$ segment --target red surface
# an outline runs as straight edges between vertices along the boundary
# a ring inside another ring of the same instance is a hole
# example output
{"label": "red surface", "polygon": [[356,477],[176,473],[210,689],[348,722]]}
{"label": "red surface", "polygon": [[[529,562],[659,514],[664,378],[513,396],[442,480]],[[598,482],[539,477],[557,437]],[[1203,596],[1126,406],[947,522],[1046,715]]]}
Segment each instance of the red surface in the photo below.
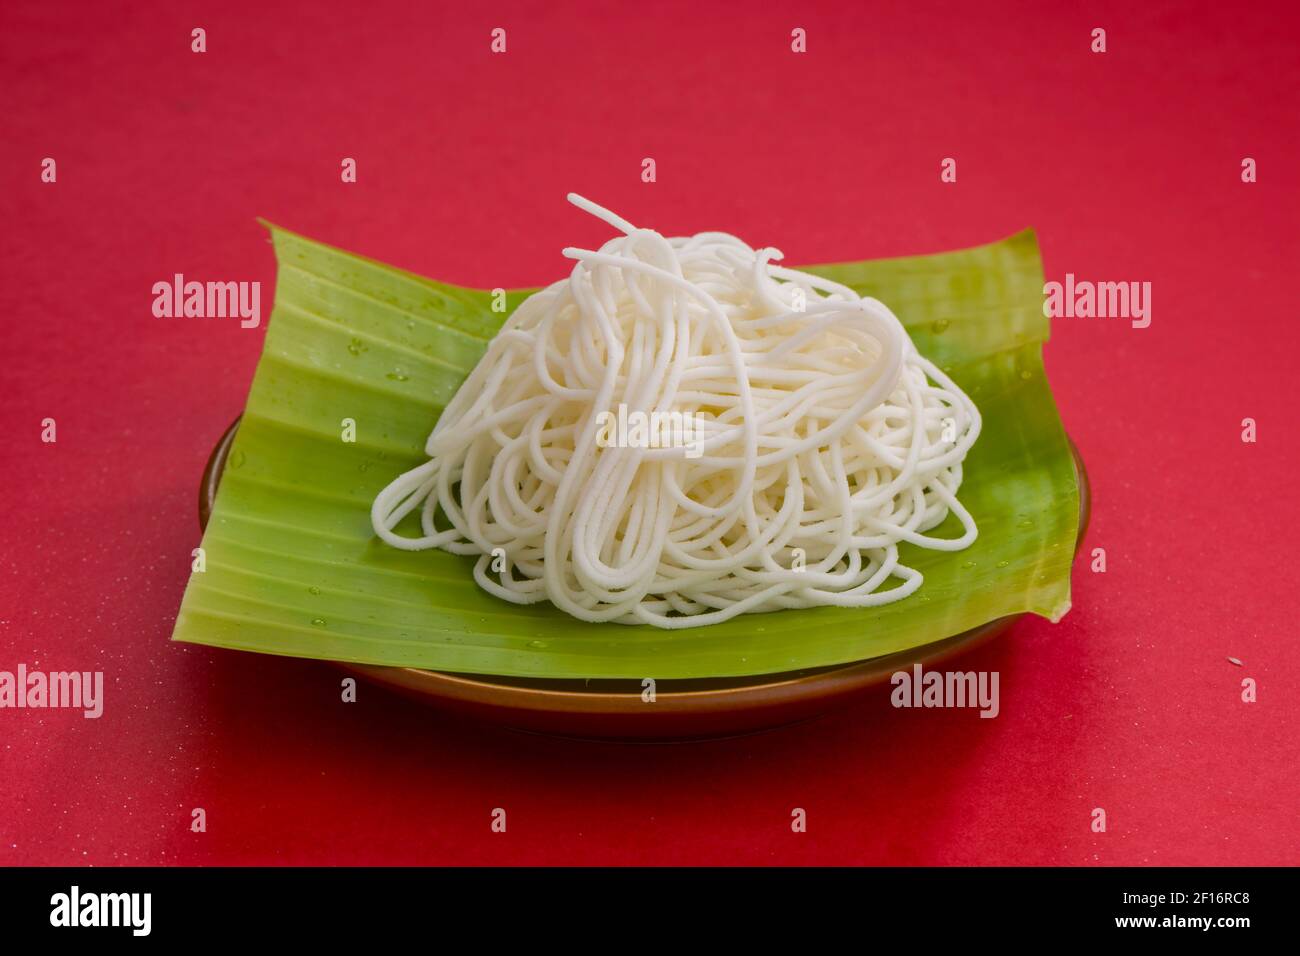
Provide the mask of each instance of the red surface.
{"label": "red surface", "polygon": [[[1300,157],[1295,5],[1101,3],[1068,13],[1037,4],[740,5],[500,4],[371,3],[356,5],[6,3],[0,13],[0,203],[4,544],[0,562],[0,667],[105,670],[106,712],[97,722],[66,711],[0,711],[0,863],[869,863],[1192,864],[1297,862],[1297,683],[1295,295]],[[549,281],[563,273],[562,245],[599,242],[606,231],[562,202],[571,188],[670,234],[719,227],[783,249],[793,264],[939,251],[1037,228],[1049,277],[1152,281],[1153,325],[1137,331],[1121,320],[1057,320],[1046,363],[1065,420],[1091,466],[1097,506],[1087,546],[1108,549],[1107,574],[1076,568],[1074,610],[1057,627],[1035,619],[966,660],[1001,673],[1002,715],[985,721],[969,711],[893,711],[883,692],[829,720],[748,739],[669,747],[594,745],[522,736],[457,723],[363,685],[358,704],[340,704],[338,673],[324,665],[169,644],[197,533],[195,485],[210,447],[242,405],[264,334],[227,321],[154,320],[150,285],[168,277],[261,281],[269,301],[275,264],[257,215],[334,244],[454,282],[505,287]],[[508,54],[489,54],[488,32],[508,28]],[[359,183],[339,183],[343,156],[359,160]],[[1109,53],[1089,52],[1092,27],[1108,28]],[[942,157],[958,158],[958,184],[939,182]],[[808,29],[808,54],[789,52],[792,27]],[[58,160],[57,185],[38,181],[44,156]],[[192,27],[207,28],[208,53],[189,52]],[[639,182],[642,157],[658,160],[658,183]],[[492,808],[508,809],[508,833],[489,832]],[[1258,184],[1239,181],[1244,156],[1259,161]],[[1244,416],[1259,420],[1258,444],[1240,442]],[[206,808],[208,832],[190,833],[190,808]],[[808,833],[790,832],[791,808],[807,809]],[[1242,677],[1259,682],[1258,703],[1240,702]],[[57,445],[38,439],[45,416],[58,420]],[[1106,808],[1108,833],[1090,832],[1092,808]]]}

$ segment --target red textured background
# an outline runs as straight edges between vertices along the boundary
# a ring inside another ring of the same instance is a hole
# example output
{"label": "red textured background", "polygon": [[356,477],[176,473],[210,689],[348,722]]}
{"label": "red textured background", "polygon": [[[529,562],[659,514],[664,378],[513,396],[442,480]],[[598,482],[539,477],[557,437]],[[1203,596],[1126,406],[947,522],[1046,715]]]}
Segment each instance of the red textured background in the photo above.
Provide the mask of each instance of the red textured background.
{"label": "red textured background", "polygon": [[[0,711],[0,863],[870,863],[1189,864],[1298,862],[1297,676],[1296,305],[1300,164],[1295,4],[1098,3],[1066,13],[1049,4],[431,4],[5,3],[0,10],[0,312],[1,440],[0,669],[104,670],[108,700],[100,721],[61,711]],[[585,745],[459,724],[363,685],[357,705],[339,704],[337,672],[322,664],[175,645],[168,640],[197,540],[196,482],[210,447],[242,405],[264,335],[228,321],[159,321],[150,316],[151,284],[178,271],[197,279],[262,280],[267,315],[275,264],[257,215],[333,244],[456,283],[506,287],[549,282],[567,270],[560,247],[601,242],[607,230],[562,202],[572,188],[668,234],[718,228],[782,248],[792,264],[943,251],[1037,227],[1048,277],[1152,281],[1154,323],[1059,319],[1045,359],[1064,420],[1090,465],[1097,505],[1087,546],[1108,549],[1107,574],[1075,568],[1075,608],[1059,626],[1032,619],[966,661],[1002,673],[1002,716],[892,710],[883,691],[828,720],[752,738],[672,747]],[[508,28],[509,53],[489,54],[492,27]],[[489,833],[489,812],[508,808],[509,833]],[[340,184],[343,156],[358,159],[359,183]],[[1092,27],[1108,29],[1109,53],[1089,52]],[[944,156],[958,158],[958,184],[938,180]],[[789,52],[792,27],[808,30],[808,54]],[[39,182],[43,157],[57,158],[58,184]],[[658,183],[639,182],[642,157],[658,160]],[[1240,442],[1244,416],[1259,420],[1259,443]],[[1244,156],[1259,161],[1258,184],[1239,181]],[[192,27],[208,30],[208,53],[190,53]],[[808,833],[789,832],[794,806],[808,810]],[[1090,832],[1090,810],[1107,809],[1109,832]],[[208,833],[189,832],[194,806],[207,809]],[[58,420],[58,444],[39,441],[45,416]],[[1259,702],[1239,701],[1245,676],[1258,680]]]}

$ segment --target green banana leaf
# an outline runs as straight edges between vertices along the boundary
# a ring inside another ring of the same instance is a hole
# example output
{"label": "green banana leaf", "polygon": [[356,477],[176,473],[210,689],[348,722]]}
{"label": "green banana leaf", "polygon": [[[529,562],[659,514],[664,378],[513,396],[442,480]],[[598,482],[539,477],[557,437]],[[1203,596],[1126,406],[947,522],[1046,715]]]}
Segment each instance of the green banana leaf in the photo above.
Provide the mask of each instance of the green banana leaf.
{"label": "green banana leaf", "polygon": [[[1043,275],[1036,239],[1030,230],[990,245],[937,255],[814,267],[810,270],[883,300],[902,319],[920,350],[950,374],[981,408],[985,429],[967,459],[960,497],[978,522],[979,540],[966,551],[948,554],[901,545],[902,560],[925,575],[922,589],[904,601],[871,609],[820,608],[747,615],[711,627],[681,630],[578,622],[548,604],[517,607],[480,591],[471,578],[472,559],[437,551],[403,552],[374,540],[368,515],[372,498],[397,474],[424,461],[423,444],[439,414],[507,316],[491,311],[491,292],[442,284],[320,244],[269,224],[278,261],[277,291],[265,345],[202,545],[207,569],[191,574],[172,639],[265,653],[484,674],[550,678],[696,678],[762,674],[861,660],[934,642],[1002,616],[1029,611],[1057,620],[1069,609],[1070,569],[1078,521],[1078,488],[1069,447],[1042,366],[1041,351],[1050,329],[1042,310]],[[355,421],[355,442],[342,441],[345,418]],[[516,308],[530,290],[509,293],[507,307]],[[953,517],[938,533],[960,534]]]}

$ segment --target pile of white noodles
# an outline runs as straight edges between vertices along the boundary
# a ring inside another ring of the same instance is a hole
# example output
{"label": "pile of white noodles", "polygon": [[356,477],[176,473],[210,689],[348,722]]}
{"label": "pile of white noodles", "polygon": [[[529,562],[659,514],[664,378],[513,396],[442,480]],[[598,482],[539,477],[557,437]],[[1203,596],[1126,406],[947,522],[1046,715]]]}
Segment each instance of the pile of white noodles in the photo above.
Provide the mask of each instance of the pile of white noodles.
{"label": "pile of white noodles", "polygon": [[[899,542],[950,552],[965,548],[977,538],[974,521],[957,499],[963,460],[982,427],[977,407],[949,378],[918,353],[897,318],[880,302],[825,279],[770,264],[783,255],[714,231],[676,239],[636,227],[578,195],[569,200],[623,232],[596,252],[565,248],[564,255],[577,261],[572,274],[521,303],[443,413],[425,446],[431,460],[395,479],[373,502],[375,532],[393,547],[479,555],[473,576],[484,590],[515,604],[549,601],[580,620],[694,628],[746,613],[827,605],[867,607],[904,599],[922,584],[922,574],[899,563]],[[959,539],[928,537],[951,511],[965,528]],[[398,536],[394,527],[418,508],[423,537]]]}

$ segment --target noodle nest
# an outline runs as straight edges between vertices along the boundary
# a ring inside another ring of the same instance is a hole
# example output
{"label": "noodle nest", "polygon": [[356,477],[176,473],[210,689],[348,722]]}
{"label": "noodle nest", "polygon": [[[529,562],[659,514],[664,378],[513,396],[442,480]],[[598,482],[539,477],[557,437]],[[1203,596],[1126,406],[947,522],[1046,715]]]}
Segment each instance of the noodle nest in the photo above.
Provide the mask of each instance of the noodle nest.
{"label": "noodle nest", "polygon": [[[672,239],[639,227],[573,194],[569,200],[621,232],[597,251],[563,250],[575,263],[570,276],[529,297],[513,313],[440,417],[425,446],[429,461],[398,477],[373,501],[372,520],[377,536],[396,548],[478,555],[473,577],[484,590],[515,604],[549,601],[577,619],[680,628],[713,624],[743,613],[830,605],[868,607],[905,599],[923,584],[923,576],[900,562],[899,544],[944,551],[962,550],[976,540],[976,523],[957,498],[964,460],[982,425],[977,407],[947,376],[918,353],[899,320],[883,303],[823,278],[774,265],[783,255],[717,231]],[[951,512],[964,530],[956,539],[928,536]],[[398,534],[400,522],[417,512],[421,534]]]}

